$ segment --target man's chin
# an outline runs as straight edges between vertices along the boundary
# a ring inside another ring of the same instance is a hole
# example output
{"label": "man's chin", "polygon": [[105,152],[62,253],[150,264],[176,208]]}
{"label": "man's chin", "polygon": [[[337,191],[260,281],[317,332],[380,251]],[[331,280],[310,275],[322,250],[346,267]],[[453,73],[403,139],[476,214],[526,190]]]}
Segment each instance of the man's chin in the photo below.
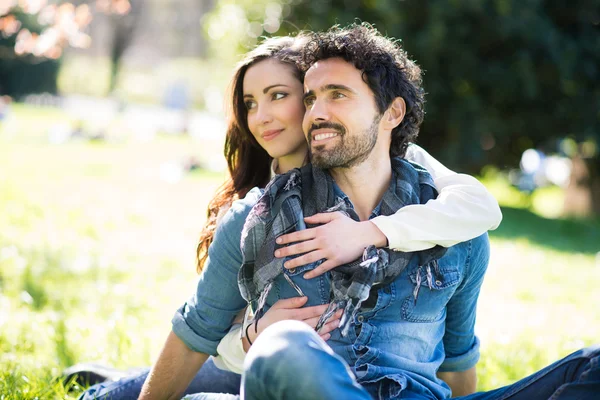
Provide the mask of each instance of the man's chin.
{"label": "man's chin", "polygon": [[312,165],[318,168],[323,169],[327,169],[331,168],[329,155],[327,151],[323,151],[322,146],[318,146],[312,149],[311,160]]}
{"label": "man's chin", "polygon": [[323,152],[318,154],[313,154],[311,160],[312,165],[320,169],[327,170],[327,169],[343,167],[344,163],[340,162],[337,157],[333,156],[330,152]]}

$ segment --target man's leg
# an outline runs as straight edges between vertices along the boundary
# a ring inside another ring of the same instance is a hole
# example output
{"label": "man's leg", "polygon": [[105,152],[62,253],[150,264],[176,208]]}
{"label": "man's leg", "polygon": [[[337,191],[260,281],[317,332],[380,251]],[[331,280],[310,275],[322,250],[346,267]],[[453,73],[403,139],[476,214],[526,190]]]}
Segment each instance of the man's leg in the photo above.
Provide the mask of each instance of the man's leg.
{"label": "man's leg", "polygon": [[[215,366],[211,358],[209,358],[202,367],[185,392],[187,394],[205,392],[228,393],[236,396],[239,392],[241,376],[232,372],[219,369]],[[78,400],[104,399],[117,400],[121,399],[125,400],[137,398],[145,381],[150,369],[148,368],[134,374],[116,381],[100,383],[89,388]]]}
{"label": "man's leg", "polygon": [[513,384],[492,391],[476,393],[468,396],[460,397],[461,400],[486,400],[490,399],[523,400],[549,399],[554,400],[592,400],[600,398],[600,345],[595,345],[578,351],[560,360],[536,373]]}
{"label": "man's leg", "polygon": [[347,399],[366,400],[371,398],[367,391],[356,382],[355,378],[344,360],[333,352],[314,330],[302,322],[289,320],[276,323],[263,331],[251,348],[246,357],[242,382],[241,397],[246,400],[313,399]]}

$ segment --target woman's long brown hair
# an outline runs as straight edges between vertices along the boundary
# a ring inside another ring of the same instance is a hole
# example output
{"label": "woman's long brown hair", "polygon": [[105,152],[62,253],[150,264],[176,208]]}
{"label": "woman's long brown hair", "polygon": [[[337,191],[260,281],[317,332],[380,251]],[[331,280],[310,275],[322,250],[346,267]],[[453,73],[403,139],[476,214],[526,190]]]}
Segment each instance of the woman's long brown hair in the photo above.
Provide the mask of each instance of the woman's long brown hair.
{"label": "woman's long brown hair", "polygon": [[299,53],[298,49],[300,40],[292,37],[277,37],[268,39],[247,54],[237,67],[230,85],[230,99],[224,152],[230,176],[218,190],[208,205],[207,219],[201,233],[197,250],[197,273],[201,272],[208,256],[208,249],[213,240],[217,224],[217,216],[221,210],[229,207],[234,200],[244,197],[251,188],[258,187],[264,187],[270,180],[272,159],[269,155],[258,143],[249,130],[247,122],[247,111],[243,96],[243,82],[246,72],[251,66],[260,61],[271,58],[275,59],[291,67],[298,79],[302,82],[302,74],[297,66]]}

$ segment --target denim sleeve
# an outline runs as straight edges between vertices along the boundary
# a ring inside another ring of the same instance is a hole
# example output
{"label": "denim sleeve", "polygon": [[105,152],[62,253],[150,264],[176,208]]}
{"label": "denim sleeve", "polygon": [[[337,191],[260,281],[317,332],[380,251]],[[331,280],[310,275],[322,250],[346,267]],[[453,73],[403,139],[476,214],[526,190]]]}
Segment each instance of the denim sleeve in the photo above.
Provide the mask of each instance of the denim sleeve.
{"label": "denim sleeve", "polygon": [[246,218],[252,207],[256,202],[260,194],[258,190],[252,189],[244,199],[234,202],[231,208],[223,218],[216,230],[213,242],[209,247],[208,258],[199,279],[196,292],[189,300],[178,309],[172,320],[172,328],[174,333],[192,350],[212,355],[217,355],[217,347],[222,338],[227,334],[237,314],[247,305],[238,288],[237,277],[239,269],[242,263],[242,255],[240,247],[241,232]]}
{"label": "denim sleeve", "polygon": [[475,366],[479,359],[479,341],[474,332],[477,302],[480,290],[489,261],[490,251],[488,235],[487,233],[472,240],[469,245],[468,255],[465,262],[465,276],[447,306],[446,326],[443,340],[445,352],[445,360],[440,367],[439,372],[458,372],[467,370]]}

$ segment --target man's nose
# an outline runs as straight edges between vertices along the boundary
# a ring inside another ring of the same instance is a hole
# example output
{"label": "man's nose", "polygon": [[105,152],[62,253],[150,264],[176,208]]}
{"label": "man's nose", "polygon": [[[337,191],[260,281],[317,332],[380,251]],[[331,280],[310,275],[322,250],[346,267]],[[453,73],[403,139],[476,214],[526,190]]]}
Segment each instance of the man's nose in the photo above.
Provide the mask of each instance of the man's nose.
{"label": "man's nose", "polygon": [[314,102],[307,110],[308,115],[311,122],[319,122],[328,121],[330,118],[329,110],[325,101],[315,100]]}

